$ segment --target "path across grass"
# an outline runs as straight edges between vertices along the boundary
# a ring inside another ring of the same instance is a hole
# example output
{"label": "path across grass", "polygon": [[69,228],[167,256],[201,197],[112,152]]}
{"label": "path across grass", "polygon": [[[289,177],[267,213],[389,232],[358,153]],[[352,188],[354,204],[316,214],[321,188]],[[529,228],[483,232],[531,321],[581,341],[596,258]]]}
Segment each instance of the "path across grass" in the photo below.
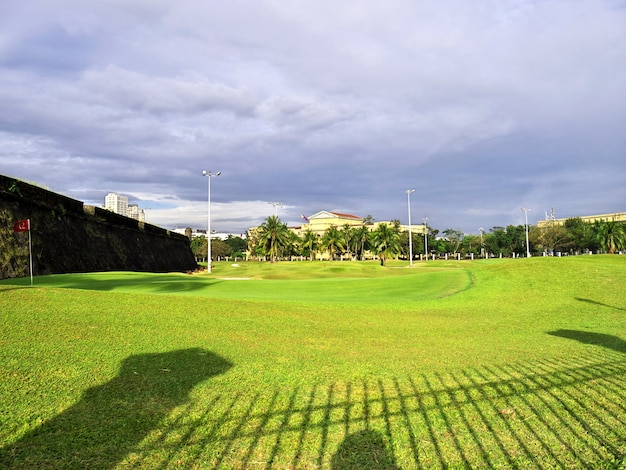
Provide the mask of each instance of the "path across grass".
{"label": "path across grass", "polygon": [[19,286],[24,280],[0,281],[1,378],[0,467],[30,468],[94,467],[185,468],[288,468],[609,467],[624,461],[626,440],[626,257],[592,257],[417,263],[412,270],[399,264],[383,268],[372,263],[218,263],[211,276],[111,273],[38,277],[33,288]]}

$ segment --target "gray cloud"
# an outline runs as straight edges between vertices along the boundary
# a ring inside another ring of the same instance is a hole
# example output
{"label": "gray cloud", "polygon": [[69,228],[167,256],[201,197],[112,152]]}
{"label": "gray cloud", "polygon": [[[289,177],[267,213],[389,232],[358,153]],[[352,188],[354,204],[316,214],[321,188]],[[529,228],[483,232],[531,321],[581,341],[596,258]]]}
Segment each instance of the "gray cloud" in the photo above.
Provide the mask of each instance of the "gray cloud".
{"label": "gray cloud", "polygon": [[122,192],[149,210],[153,222],[165,226],[204,225],[207,180],[199,174],[203,168],[223,171],[212,192],[216,228],[240,233],[274,212],[268,201],[283,201],[282,218],[297,224],[301,215],[324,209],[372,215],[377,219],[406,218],[406,189],[414,186],[413,219],[428,216],[430,224],[477,233],[477,228],[523,222],[519,206],[533,207],[532,217],[540,218],[552,205],[563,217],[625,210],[626,128],[626,3],[612,0],[465,2],[458,0],[414,2],[277,2],[112,1],[99,3],[62,0],[13,3],[0,5],[0,171],[98,205],[108,191]]}

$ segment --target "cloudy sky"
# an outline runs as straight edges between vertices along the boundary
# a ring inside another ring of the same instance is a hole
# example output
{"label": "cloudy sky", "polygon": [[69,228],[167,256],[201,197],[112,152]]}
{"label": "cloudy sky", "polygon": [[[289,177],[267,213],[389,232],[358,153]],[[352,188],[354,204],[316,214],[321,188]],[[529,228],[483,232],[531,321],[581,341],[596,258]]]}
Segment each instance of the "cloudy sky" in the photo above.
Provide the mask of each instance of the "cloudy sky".
{"label": "cloudy sky", "polygon": [[553,207],[558,218],[626,210],[626,0],[307,0],[97,0],[0,0],[0,173],[25,180],[94,205],[103,205],[106,192],[120,192],[147,210],[147,221],[168,228],[206,226],[207,179],[200,174],[203,169],[223,172],[211,181],[212,229],[239,233],[276,213],[290,225],[300,224],[300,216],[327,210],[407,223],[407,189],[416,188],[410,199],[413,224],[428,216],[428,224],[438,229],[455,228],[478,234],[478,227],[524,223],[523,206],[531,209],[528,222],[535,223]]}

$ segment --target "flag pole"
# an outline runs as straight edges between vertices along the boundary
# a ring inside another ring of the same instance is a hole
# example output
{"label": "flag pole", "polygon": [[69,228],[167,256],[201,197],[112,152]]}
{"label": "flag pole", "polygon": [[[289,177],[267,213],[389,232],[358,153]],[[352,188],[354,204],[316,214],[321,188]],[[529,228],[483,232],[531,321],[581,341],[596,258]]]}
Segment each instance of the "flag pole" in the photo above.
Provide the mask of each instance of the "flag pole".
{"label": "flag pole", "polygon": [[32,251],[31,234],[30,219],[28,219],[28,227],[29,247],[29,257],[30,277],[30,285],[33,286],[33,268],[32,255]]}

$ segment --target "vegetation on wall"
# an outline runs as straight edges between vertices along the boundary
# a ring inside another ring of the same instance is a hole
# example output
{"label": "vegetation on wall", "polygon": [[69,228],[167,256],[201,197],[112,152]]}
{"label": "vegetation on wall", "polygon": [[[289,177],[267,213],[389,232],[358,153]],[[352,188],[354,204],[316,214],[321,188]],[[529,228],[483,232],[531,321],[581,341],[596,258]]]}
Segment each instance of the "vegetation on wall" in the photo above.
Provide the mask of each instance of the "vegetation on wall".
{"label": "vegetation on wall", "polygon": [[196,263],[189,246],[188,238],[102,209],[86,206],[81,202],[30,184],[0,175],[0,278],[25,276],[28,268],[28,233],[13,233],[14,222],[24,219],[31,219],[31,228],[33,271],[35,275],[55,273],[106,271],[118,270],[163,272],[170,271],[186,271],[195,269]]}

